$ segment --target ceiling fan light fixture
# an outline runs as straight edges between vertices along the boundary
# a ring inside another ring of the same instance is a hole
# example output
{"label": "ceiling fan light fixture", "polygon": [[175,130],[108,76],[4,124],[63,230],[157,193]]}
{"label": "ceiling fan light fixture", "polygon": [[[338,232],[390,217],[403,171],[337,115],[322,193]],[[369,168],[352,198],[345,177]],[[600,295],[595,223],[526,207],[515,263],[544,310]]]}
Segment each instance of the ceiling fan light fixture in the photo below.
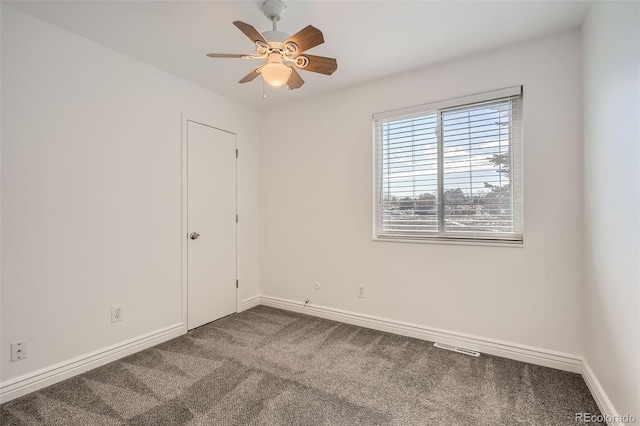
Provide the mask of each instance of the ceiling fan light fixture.
{"label": "ceiling fan light fixture", "polygon": [[298,73],[298,69],[326,75],[331,75],[337,68],[337,60],[333,58],[306,54],[307,50],[324,43],[324,37],[321,31],[310,24],[291,36],[278,30],[277,24],[286,9],[286,5],[283,0],[263,0],[262,9],[265,15],[272,23],[272,30],[261,33],[252,25],[239,21],[233,21],[234,25],[247,37],[251,40],[255,47],[255,54],[238,54],[212,53],[206,55],[212,58],[232,58],[255,59],[265,61],[264,65],[259,65],[238,82],[242,84],[250,82],[262,75],[264,83],[274,87],[279,87],[287,85],[290,90],[301,88],[305,82]]}
{"label": "ceiling fan light fixture", "polygon": [[274,54],[269,55],[268,62],[265,66],[263,66],[260,72],[262,75],[264,81],[269,85],[275,87],[279,87],[287,83],[291,73],[291,69],[284,64],[280,54],[272,53]]}

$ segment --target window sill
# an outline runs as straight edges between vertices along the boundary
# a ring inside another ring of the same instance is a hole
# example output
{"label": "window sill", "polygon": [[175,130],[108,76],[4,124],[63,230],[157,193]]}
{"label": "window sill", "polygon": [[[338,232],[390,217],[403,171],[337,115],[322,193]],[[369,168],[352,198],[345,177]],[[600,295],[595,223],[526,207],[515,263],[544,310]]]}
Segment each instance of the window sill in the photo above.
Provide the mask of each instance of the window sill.
{"label": "window sill", "polygon": [[401,243],[424,244],[451,245],[474,246],[497,247],[524,248],[525,246],[524,242],[512,241],[514,242],[482,240],[467,240],[439,239],[435,238],[429,239],[413,239],[391,238],[382,238],[373,236],[371,241],[378,242]]}

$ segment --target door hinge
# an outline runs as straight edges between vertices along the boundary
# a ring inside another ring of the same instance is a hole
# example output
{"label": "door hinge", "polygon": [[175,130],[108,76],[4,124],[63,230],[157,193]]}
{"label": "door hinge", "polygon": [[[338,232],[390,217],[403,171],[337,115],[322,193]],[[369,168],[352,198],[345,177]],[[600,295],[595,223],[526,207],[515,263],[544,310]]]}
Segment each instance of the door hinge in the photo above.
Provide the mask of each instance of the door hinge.
{"label": "door hinge", "polygon": [[235,152],[236,154],[236,158],[240,157],[239,156],[239,151],[237,148]]}
{"label": "door hinge", "polygon": [[240,287],[239,286],[239,281],[240,280],[236,279],[236,288]]}
{"label": "door hinge", "polygon": [[239,216],[240,215],[236,214],[236,223],[240,222],[239,221]]}

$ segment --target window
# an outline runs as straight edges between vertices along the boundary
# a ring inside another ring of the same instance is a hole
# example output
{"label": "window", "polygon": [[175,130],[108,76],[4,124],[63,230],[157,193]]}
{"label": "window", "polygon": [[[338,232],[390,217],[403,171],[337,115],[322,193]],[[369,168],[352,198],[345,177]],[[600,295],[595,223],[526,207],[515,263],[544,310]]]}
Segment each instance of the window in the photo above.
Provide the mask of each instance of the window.
{"label": "window", "polygon": [[374,115],[375,151],[374,238],[380,240],[423,240],[484,241],[522,243],[522,210],[521,155],[522,103],[521,86],[456,99]]}

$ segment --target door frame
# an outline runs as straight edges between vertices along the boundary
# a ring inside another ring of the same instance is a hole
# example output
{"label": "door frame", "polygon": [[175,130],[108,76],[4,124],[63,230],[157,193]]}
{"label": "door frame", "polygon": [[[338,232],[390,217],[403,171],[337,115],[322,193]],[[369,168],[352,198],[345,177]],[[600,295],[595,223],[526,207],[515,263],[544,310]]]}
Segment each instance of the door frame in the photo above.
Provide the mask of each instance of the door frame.
{"label": "door frame", "polygon": [[[236,150],[237,148],[237,133],[220,127],[213,123],[210,117],[204,117],[201,113],[200,115],[182,111],[181,114],[181,236],[181,316],[183,333],[188,332],[188,252],[187,248],[188,238],[188,159],[187,155],[188,137],[188,122],[193,122],[199,124],[228,133],[233,134],[236,139]],[[238,167],[236,158],[235,178],[236,194],[236,204],[235,208],[237,214],[238,208]],[[238,223],[236,223],[236,279],[238,279]],[[236,288],[236,312],[239,312],[239,290]]]}

